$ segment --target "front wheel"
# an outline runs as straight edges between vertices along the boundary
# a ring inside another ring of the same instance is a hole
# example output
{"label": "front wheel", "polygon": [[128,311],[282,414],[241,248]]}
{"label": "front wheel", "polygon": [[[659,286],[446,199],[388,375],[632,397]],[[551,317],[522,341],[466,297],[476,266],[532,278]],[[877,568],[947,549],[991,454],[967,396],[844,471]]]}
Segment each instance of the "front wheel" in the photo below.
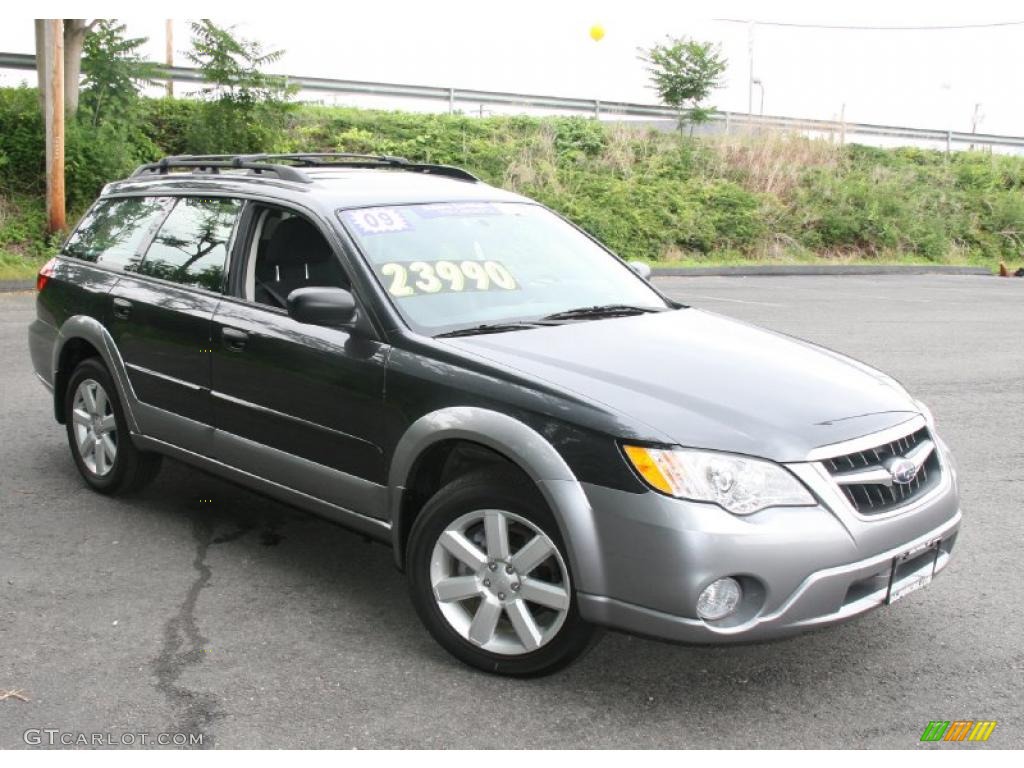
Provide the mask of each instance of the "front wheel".
{"label": "front wheel", "polygon": [[407,573],[414,604],[425,625],[438,642],[460,660],[486,671],[513,676],[530,676],[550,673],[570,663],[590,646],[596,630],[579,616],[570,570],[559,531],[551,513],[530,480],[518,472],[502,468],[477,471],[449,483],[432,498],[419,515],[411,533],[407,561]]}

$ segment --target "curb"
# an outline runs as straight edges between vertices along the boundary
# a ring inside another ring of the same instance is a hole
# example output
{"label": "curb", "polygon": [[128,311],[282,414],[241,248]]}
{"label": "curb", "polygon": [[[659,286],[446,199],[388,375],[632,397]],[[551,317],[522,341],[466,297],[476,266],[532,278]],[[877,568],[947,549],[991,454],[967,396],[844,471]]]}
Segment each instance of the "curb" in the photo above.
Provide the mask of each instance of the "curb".
{"label": "curb", "polygon": [[936,265],[763,265],[708,267],[652,267],[652,277],[740,276],[813,276],[836,275],[917,275],[921,274],[976,275],[992,276],[993,272],[982,267]]}
{"label": "curb", "polygon": [[35,282],[31,280],[16,280],[12,281],[4,280],[0,282],[0,293],[25,291],[34,290],[35,286]]}

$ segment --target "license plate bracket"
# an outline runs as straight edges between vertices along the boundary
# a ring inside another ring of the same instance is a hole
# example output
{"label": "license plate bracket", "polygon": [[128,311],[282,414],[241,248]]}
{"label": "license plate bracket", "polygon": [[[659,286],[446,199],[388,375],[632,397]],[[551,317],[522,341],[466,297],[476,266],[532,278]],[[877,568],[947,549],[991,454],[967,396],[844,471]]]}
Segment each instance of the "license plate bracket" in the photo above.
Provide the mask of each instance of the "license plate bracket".
{"label": "license plate bracket", "polygon": [[886,603],[891,604],[912,593],[929,585],[933,578],[942,539],[934,539],[906,551],[894,558],[892,563]]}

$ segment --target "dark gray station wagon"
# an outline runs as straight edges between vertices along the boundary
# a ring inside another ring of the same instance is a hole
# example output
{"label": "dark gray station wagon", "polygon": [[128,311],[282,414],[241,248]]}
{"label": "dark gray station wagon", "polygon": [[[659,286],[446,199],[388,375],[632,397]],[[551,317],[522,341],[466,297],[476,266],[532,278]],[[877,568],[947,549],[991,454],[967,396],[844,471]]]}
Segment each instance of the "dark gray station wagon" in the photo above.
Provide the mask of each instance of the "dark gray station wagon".
{"label": "dark gray station wagon", "polygon": [[961,520],[955,468],[927,410],[890,377],[832,351],[673,302],[648,283],[642,265],[628,265],[568,222],[531,200],[484,184],[463,170],[388,157],[291,155],[167,158],[109,186],[38,280],[37,318],[28,330],[31,355],[85,482],[103,494],[138,489],[158,471],[162,456],[171,456],[391,544],[426,629],[457,658],[485,670],[513,675],[549,673],[581,654],[602,626],[680,642],[713,643],[769,638],[842,621],[924,587],[949,561]]}

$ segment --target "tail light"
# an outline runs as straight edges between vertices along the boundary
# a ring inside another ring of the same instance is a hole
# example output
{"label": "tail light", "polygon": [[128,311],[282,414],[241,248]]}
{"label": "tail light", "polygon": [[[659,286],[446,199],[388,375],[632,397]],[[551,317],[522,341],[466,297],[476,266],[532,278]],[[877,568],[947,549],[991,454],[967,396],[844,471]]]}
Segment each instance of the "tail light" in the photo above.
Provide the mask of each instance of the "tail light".
{"label": "tail light", "polygon": [[53,274],[57,259],[52,257],[40,270],[37,276],[36,287],[37,292],[41,292],[45,287]]}

